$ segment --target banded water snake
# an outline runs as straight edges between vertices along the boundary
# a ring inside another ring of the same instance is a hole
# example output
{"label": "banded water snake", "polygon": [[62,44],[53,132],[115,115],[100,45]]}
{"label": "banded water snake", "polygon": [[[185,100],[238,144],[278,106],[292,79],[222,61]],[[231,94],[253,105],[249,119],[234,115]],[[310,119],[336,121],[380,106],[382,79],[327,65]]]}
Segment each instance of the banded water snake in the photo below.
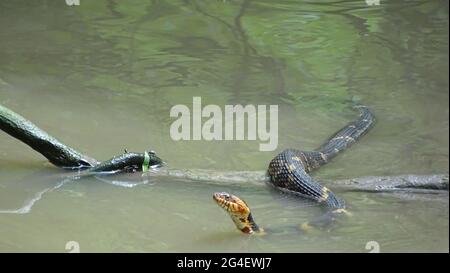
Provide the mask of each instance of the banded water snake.
{"label": "banded water snake", "polygon": [[[288,149],[283,151],[271,160],[268,169],[268,175],[270,178],[268,184],[283,192],[293,194],[316,201],[324,205],[326,209],[326,214],[305,225],[327,226],[334,221],[336,216],[341,214],[346,213],[344,200],[336,196],[331,190],[317,182],[317,181],[309,175],[314,170],[327,163],[340,152],[346,149],[368,131],[373,125],[375,121],[373,113],[365,106],[354,106],[360,111],[360,115],[358,119],[350,123],[336,133],[315,151],[303,151],[292,149]],[[247,234],[260,233],[262,230],[255,222],[248,206],[245,201],[234,195],[223,192],[221,193],[214,193],[213,198],[219,206],[226,210],[239,230]]]}

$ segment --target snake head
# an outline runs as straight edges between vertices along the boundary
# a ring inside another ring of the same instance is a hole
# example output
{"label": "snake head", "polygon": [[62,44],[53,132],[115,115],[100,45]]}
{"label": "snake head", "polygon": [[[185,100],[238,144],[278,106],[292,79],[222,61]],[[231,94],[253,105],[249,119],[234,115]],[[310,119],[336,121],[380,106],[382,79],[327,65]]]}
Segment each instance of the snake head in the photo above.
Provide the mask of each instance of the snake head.
{"label": "snake head", "polygon": [[220,207],[227,211],[230,215],[243,216],[247,217],[250,212],[250,209],[246,203],[242,200],[236,196],[225,192],[223,192],[217,193],[217,192],[213,194],[213,198]]}
{"label": "snake head", "polygon": [[224,192],[219,193],[214,193],[213,198],[217,204],[225,210],[229,215],[236,226],[238,230],[246,234],[252,234],[256,233],[259,234],[263,234],[263,229],[259,228],[257,224],[254,221],[250,209],[246,203],[246,202],[234,195]]}

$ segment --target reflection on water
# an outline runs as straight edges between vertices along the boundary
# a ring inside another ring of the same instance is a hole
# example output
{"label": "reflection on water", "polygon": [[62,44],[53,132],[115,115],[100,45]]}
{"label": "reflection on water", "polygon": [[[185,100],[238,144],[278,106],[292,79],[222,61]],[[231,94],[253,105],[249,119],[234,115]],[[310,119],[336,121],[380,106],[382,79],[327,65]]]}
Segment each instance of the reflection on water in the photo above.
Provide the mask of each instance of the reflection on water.
{"label": "reflection on water", "polygon": [[[356,115],[349,106],[355,99],[371,107],[378,119],[375,128],[357,144],[314,175],[319,178],[329,180],[369,175],[448,173],[449,128],[448,117],[448,1],[390,1],[377,6],[367,6],[364,1],[312,2],[272,1],[157,1],[132,3],[113,1],[85,1],[76,7],[67,7],[63,1],[43,1],[1,1],[0,9],[0,103],[18,112],[64,142],[99,159],[106,159],[126,148],[131,151],[156,150],[171,167],[225,170],[263,170],[274,155],[285,148],[313,149]],[[66,241],[77,240],[83,251],[365,251],[365,242],[374,240],[380,243],[382,251],[448,251],[448,198],[412,200],[366,193],[338,192],[351,206],[355,216],[329,232],[301,235],[295,227],[319,213],[321,208],[272,193],[267,188],[241,185],[222,186],[157,177],[148,181],[132,180],[143,185],[132,187],[118,187],[93,178],[86,178],[46,192],[29,214],[0,214],[0,251],[63,251]],[[191,105],[193,96],[201,96],[203,104],[277,104],[279,108],[279,145],[275,152],[259,152],[258,141],[208,142],[204,141],[174,142],[169,135],[169,109],[176,104]],[[64,175],[23,144],[0,133],[0,210],[15,210],[44,190],[56,187]],[[236,193],[250,203],[259,224],[275,231],[270,236],[258,238],[245,238],[235,231],[231,221],[211,201],[211,193],[219,189]],[[123,183],[131,179],[126,177],[112,183]]]}

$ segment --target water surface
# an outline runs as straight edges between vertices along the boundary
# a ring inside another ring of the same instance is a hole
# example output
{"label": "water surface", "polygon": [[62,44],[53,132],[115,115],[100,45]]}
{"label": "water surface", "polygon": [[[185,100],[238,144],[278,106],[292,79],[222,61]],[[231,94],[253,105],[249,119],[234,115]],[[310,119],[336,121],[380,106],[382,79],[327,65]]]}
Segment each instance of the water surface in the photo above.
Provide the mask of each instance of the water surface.
{"label": "water surface", "polygon": [[[448,173],[449,156],[448,1],[382,1],[380,6],[368,6],[361,1],[82,1],[80,6],[70,7],[63,1],[1,1],[0,9],[0,103],[26,117],[65,143],[98,159],[106,159],[127,149],[131,151],[155,150],[172,168],[197,168],[217,170],[264,170],[273,156],[285,148],[314,149],[324,140],[356,116],[351,107],[352,101],[358,101],[372,107],[378,123],[362,140],[314,175],[332,188],[332,180],[370,175],[423,174]],[[145,184],[131,188],[118,187],[92,178],[68,183],[57,189],[45,192],[28,214],[0,214],[0,251],[63,251],[67,241],[78,241],[82,251],[190,251],[225,251],[324,252],[335,251],[364,252],[366,241],[378,241],[382,251],[448,251],[448,198],[401,199],[387,194],[338,192],[350,205],[355,215],[329,232],[302,234],[294,227],[321,213],[319,207],[272,193],[265,187],[190,182],[177,179],[154,177]],[[201,96],[203,104],[274,104],[279,106],[279,141],[277,150],[263,153],[258,150],[259,141],[173,141],[169,135],[169,109],[176,104],[192,105],[192,96]],[[43,157],[4,133],[0,133],[0,210],[14,210],[43,191],[60,183],[64,173],[50,165]],[[249,238],[238,233],[229,219],[212,201],[211,192],[224,190],[237,194],[251,204],[257,223],[274,231],[270,236]],[[130,175],[129,180],[138,181],[144,179]]]}

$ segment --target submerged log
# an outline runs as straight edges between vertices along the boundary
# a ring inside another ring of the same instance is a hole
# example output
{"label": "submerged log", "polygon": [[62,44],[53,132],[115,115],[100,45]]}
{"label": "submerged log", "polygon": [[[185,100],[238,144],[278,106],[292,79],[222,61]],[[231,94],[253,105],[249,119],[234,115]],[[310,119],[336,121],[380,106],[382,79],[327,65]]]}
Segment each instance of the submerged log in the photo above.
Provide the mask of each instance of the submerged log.
{"label": "submerged log", "polygon": [[55,138],[51,136],[46,132],[39,128],[34,124],[20,115],[5,107],[0,104],[0,129],[25,143],[48,159],[51,163],[59,167],[68,168],[87,168],[95,166],[98,162],[94,159],[87,156],[62,143]]}
{"label": "submerged log", "polygon": [[53,137],[30,121],[4,106],[0,105],[0,129],[30,146],[31,148],[40,153],[56,166],[64,168],[77,169],[86,169],[90,172],[111,172],[134,171],[146,171],[150,167],[162,164],[162,160],[156,156],[155,152],[131,153],[125,152],[125,153],[103,162],[99,162],[92,158],[82,154],[74,149],[62,143]]}
{"label": "submerged log", "polygon": [[449,174],[433,174],[431,175],[409,175],[387,176],[372,176],[336,181],[334,184],[339,187],[350,190],[357,191],[381,192],[402,191],[416,192],[420,193],[431,192],[438,190],[449,191]]}
{"label": "submerged log", "polygon": [[[23,117],[0,104],[0,129],[27,144],[32,148],[47,158],[50,162],[59,167],[77,169],[87,169],[76,176],[87,176],[97,173],[104,172],[108,173],[146,171],[151,167],[163,165],[162,161],[154,152],[132,153],[128,152],[105,161],[101,162],[82,154],[62,143]],[[408,175],[376,177],[369,177],[332,181],[328,183],[334,188],[340,188],[348,190],[354,190],[378,192],[405,191],[423,192],[440,190],[449,191],[449,177],[447,173],[437,175]],[[185,180],[202,181],[213,183],[238,184],[256,184],[263,185],[269,179],[265,171],[223,171],[194,169],[188,170],[177,170],[164,168],[153,174],[157,176],[168,176],[174,178],[180,178]]]}
{"label": "submerged log", "polygon": [[[409,175],[383,176],[371,176],[348,179],[343,179],[331,181],[327,180],[323,182],[334,189],[339,189],[351,191],[382,192],[398,192],[403,191],[423,193],[438,191],[449,191],[449,174]],[[267,176],[266,171],[222,171],[199,169],[174,169],[164,168],[153,174],[155,176],[166,176],[191,181],[202,181],[213,184],[238,185],[263,185],[271,179]]]}

